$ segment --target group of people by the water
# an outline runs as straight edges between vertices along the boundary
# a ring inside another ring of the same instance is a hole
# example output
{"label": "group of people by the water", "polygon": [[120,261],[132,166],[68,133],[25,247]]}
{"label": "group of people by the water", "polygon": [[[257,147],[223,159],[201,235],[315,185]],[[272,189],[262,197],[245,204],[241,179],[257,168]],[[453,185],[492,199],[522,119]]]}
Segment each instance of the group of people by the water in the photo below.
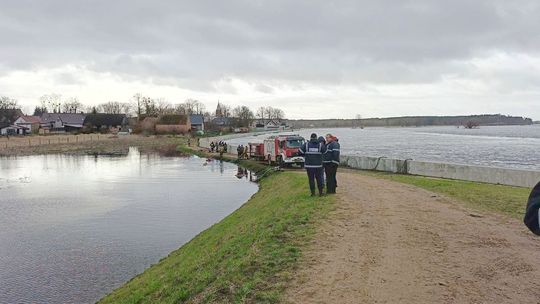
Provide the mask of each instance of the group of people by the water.
{"label": "group of people by the water", "polygon": [[216,152],[221,153],[219,154],[227,153],[227,149],[228,145],[227,144],[225,141],[221,141],[214,143],[213,140],[210,144],[210,151],[211,153]]}
{"label": "group of people by the water", "polygon": [[241,144],[237,147],[237,151],[238,159],[248,159],[248,147]]}
{"label": "group of people by the water", "polygon": [[336,176],[340,160],[340,146],[338,138],[331,134],[327,134],[326,137],[319,137],[314,132],[310,137],[310,138],[299,150],[300,154],[304,156],[305,161],[304,166],[307,172],[310,190],[312,196],[316,196],[316,188],[317,188],[319,196],[323,196],[325,185],[327,194],[336,194],[337,182]]}

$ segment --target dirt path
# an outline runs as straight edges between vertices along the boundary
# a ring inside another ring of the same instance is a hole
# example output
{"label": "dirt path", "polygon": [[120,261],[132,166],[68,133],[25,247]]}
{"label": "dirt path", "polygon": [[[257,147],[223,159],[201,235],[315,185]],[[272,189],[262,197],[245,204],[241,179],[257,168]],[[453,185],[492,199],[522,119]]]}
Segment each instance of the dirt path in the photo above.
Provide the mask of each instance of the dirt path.
{"label": "dirt path", "polygon": [[287,292],[285,303],[529,303],[540,303],[540,239],[533,237],[518,220],[496,215],[472,213],[451,200],[415,187],[348,172],[338,175],[339,183],[338,206],[334,213],[321,228],[306,255],[306,259]]}

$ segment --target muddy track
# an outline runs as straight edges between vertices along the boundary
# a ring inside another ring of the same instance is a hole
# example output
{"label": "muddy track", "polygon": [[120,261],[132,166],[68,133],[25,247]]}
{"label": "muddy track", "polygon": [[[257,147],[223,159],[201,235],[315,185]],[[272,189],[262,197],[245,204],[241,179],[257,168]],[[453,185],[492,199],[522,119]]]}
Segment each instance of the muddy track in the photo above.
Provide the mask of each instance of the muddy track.
{"label": "muddy track", "polygon": [[315,239],[305,254],[304,261],[287,291],[285,303],[540,303],[540,239],[533,237],[519,221],[495,214],[472,212],[462,207],[460,203],[433,193],[411,186],[345,171],[339,175],[338,201],[336,210],[320,228]]}

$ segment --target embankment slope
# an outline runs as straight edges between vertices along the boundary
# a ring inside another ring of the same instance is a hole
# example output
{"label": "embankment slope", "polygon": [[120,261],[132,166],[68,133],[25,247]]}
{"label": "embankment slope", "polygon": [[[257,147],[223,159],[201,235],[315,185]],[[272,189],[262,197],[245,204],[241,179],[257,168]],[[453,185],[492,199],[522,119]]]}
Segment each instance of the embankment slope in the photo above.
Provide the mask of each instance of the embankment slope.
{"label": "embankment slope", "polygon": [[260,190],[243,206],[223,220],[205,231],[146,271],[101,300],[99,303],[235,303],[241,302],[256,303],[274,303],[279,301],[290,273],[294,268],[301,254],[301,250],[313,235],[316,223],[330,211],[333,205],[333,197],[313,198],[308,196],[304,175],[291,172],[282,172],[261,180]]}

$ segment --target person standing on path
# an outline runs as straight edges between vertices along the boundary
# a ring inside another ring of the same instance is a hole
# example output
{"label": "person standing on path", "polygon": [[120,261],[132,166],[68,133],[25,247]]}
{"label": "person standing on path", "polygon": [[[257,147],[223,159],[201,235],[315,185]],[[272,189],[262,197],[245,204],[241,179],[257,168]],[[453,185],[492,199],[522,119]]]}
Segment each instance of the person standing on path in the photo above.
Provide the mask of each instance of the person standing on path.
{"label": "person standing on path", "polygon": [[[326,183],[325,177],[324,162],[324,153],[323,156],[323,170],[321,170],[321,179],[323,184],[323,188],[325,187]],[[327,143],[324,137],[323,136],[319,136],[318,139],[319,142],[326,147]]]}
{"label": "person standing on path", "polygon": [[241,159],[242,157],[242,153],[243,155],[244,151],[243,145],[239,145],[237,148],[237,153],[238,159]]}
{"label": "person standing on path", "polygon": [[336,137],[331,134],[326,134],[326,140],[327,144],[325,153],[323,155],[324,170],[326,175],[326,182],[327,194],[335,194],[337,186],[337,178],[336,180],[337,171],[340,161],[340,145]]}
{"label": "person standing on path", "polygon": [[525,215],[524,220],[525,225],[535,234],[540,236],[540,183],[538,183],[533,189],[530,195],[527,206]]}
{"label": "person standing on path", "polygon": [[323,169],[322,156],[326,149],[325,145],[324,145],[318,141],[317,135],[314,133],[310,135],[310,140],[303,145],[299,150],[300,154],[304,155],[305,161],[304,165],[308,176],[310,191],[311,189],[311,195],[315,197],[315,179],[317,182],[317,187],[319,192],[319,196],[323,196],[323,188],[322,173]]}

